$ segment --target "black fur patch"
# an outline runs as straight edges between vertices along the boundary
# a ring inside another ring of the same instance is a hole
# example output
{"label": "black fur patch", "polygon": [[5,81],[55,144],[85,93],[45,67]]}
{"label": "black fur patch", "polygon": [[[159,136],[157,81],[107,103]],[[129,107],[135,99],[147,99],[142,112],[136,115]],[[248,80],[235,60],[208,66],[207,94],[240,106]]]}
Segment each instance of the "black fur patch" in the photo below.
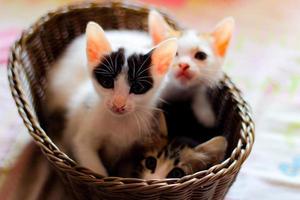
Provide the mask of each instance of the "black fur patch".
{"label": "black fur patch", "polygon": [[180,160],[180,158],[176,158],[174,161],[173,165],[175,166],[179,164]]}
{"label": "black fur patch", "polygon": [[207,141],[212,138],[216,136],[222,135],[222,132],[218,126],[211,128],[207,128],[200,123],[198,121],[191,107],[192,103],[192,99],[184,101],[169,101],[168,103],[164,103],[160,108],[163,109],[168,129],[168,136],[170,140],[179,137],[186,137],[198,142],[199,144]]}
{"label": "black fur patch", "polygon": [[[144,55],[142,54],[134,54],[128,57],[127,61],[128,69],[128,81],[130,88],[130,93],[139,94],[144,94],[148,91],[153,87],[153,79],[150,72],[152,51]],[[124,51],[125,49],[121,48],[117,51],[113,52],[108,55],[104,56],[98,66],[94,70],[94,76],[101,86],[105,88],[110,89],[114,88],[114,82],[117,76],[121,73],[122,69],[126,63]]]}
{"label": "black fur patch", "polygon": [[99,64],[94,70],[94,76],[99,83],[99,84],[105,88],[109,89],[114,87],[114,81],[115,79],[122,70],[123,64],[124,66],[125,60],[124,49],[119,47],[118,51],[113,52],[108,55],[104,56]]}
{"label": "black fur patch", "polygon": [[130,93],[139,94],[143,94],[150,90],[153,86],[153,79],[150,72],[152,51],[144,55],[140,54],[134,54],[129,57],[127,61],[128,65],[128,80],[130,87]]}

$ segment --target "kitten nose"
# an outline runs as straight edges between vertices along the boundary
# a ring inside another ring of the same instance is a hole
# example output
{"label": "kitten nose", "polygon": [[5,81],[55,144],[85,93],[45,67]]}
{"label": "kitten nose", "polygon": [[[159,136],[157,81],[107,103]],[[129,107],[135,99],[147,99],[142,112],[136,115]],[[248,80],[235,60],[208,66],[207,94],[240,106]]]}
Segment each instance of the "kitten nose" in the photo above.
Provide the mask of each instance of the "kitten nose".
{"label": "kitten nose", "polygon": [[113,101],[113,106],[117,108],[124,108],[125,106],[126,99],[125,97],[121,95],[117,95],[117,97],[116,95]]}
{"label": "kitten nose", "polygon": [[113,111],[117,113],[124,113],[125,109],[125,106],[119,107],[117,107],[113,106]]}
{"label": "kitten nose", "polygon": [[179,63],[179,68],[182,70],[186,70],[190,67],[189,64],[185,63]]}

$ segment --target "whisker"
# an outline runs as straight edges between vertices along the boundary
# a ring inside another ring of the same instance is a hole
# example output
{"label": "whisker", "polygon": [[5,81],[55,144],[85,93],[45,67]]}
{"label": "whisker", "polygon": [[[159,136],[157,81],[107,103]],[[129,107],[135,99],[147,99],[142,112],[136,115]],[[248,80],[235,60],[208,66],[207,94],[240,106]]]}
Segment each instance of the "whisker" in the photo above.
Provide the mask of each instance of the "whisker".
{"label": "whisker", "polygon": [[[100,64],[107,68],[107,70],[109,70],[110,72],[109,66],[108,66],[104,63],[103,62]],[[101,67],[96,67],[99,69],[104,69]]]}
{"label": "whisker", "polygon": [[158,97],[158,100],[164,103],[168,104],[168,102],[162,98],[160,97]]}
{"label": "whisker", "polygon": [[133,116],[135,117],[137,123],[139,134],[141,134],[141,127],[139,121],[139,120],[136,113],[135,112]]}
{"label": "whisker", "polygon": [[117,53],[117,57],[116,55],[114,62],[114,66],[115,72],[114,70],[115,74],[117,70],[116,71],[117,63],[117,58],[119,57],[120,53]]}
{"label": "whisker", "polygon": [[[110,72],[111,70],[111,73],[114,73],[113,67],[111,65],[113,64],[111,63],[110,62],[106,57],[107,56],[103,56],[103,57],[108,65],[103,65],[107,67]],[[111,61],[111,58],[112,57],[108,56],[110,59]]]}
{"label": "whisker", "polygon": [[134,72],[133,70],[133,75],[136,76],[135,72],[136,74],[136,66],[134,60],[132,60],[133,66]]}
{"label": "whisker", "polygon": [[142,77],[138,77],[136,80],[144,79],[147,78],[151,78],[153,76],[140,76]]}
{"label": "whisker", "polygon": [[111,62],[111,66],[114,73],[115,72],[114,68],[115,70],[115,65],[114,67],[113,62],[111,56],[109,56]]}
{"label": "whisker", "polygon": [[151,57],[151,53],[150,55],[147,56],[149,57],[147,57],[139,68],[137,72],[138,74],[137,75],[138,77],[140,69],[142,69],[142,68],[146,62],[146,60],[147,62],[150,57]]}
{"label": "whisker", "polygon": [[[152,66],[151,64],[150,66],[144,69],[140,72],[139,72],[137,76],[139,76],[139,75],[144,73],[145,71],[150,69]],[[142,67],[141,66],[141,68],[142,68]]]}
{"label": "whisker", "polygon": [[[147,110],[139,110],[142,112],[145,114],[146,114],[150,117],[152,118],[153,117],[153,113],[151,111]],[[143,108],[142,106],[141,108]],[[144,108],[145,108],[145,107],[144,106]]]}
{"label": "whisker", "polygon": [[[151,86],[153,83],[147,80],[143,79],[144,80],[139,80],[138,83],[142,86],[141,82],[145,82],[150,84]],[[143,87],[144,89],[144,86]]]}
{"label": "whisker", "polygon": [[140,135],[141,134],[143,134],[142,130],[143,131],[145,131],[146,133],[146,130],[149,130],[149,125],[148,121],[143,118],[143,115],[139,115],[137,112],[136,114],[140,120],[143,125],[145,129],[143,130],[141,129]]}
{"label": "whisker", "polygon": [[[138,107],[149,109],[156,111],[164,111],[161,109],[156,107],[144,106],[140,106]],[[151,115],[153,115],[152,112]],[[150,110],[149,112],[151,112]]]}
{"label": "whisker", "polygon": [[104,69],[100,68],[97,68],[93,71],[98,72],[102,74],[108,75],[112,75],[110,72]]}
{"label": "whisker", "polygon": [[143,89],[145,88],[142,83],[141,85],[141,82],[137,82],[142,88]]}
{"label": "whisker", "polygon": [[107,65],[103,63],[101,64],[106,67],[106,69],[109,73],[113,74],[113,70],[112,72],[110,65]]}

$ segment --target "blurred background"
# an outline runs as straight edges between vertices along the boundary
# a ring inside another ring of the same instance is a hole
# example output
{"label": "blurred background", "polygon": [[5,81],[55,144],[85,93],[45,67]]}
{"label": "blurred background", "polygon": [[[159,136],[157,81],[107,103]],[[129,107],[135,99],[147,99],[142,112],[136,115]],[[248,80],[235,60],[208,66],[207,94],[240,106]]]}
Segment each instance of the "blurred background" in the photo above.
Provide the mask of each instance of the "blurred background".
{"label": "blurred background", "polygon": [[[227,200],[279,199],[300,200],[300,38],[300,1],[294,0],[263,0],[257,1],[233,0],[140,0],[163,8],[178,19],[184,26],[189,27],[205,32],[211,31],[218,21],[227,16],[233,16],[236,21],[236,31],[229,51],[224,69],[242,91],[245,98],[251,105],[256,126],[256,141],[252,153],[244,165],[236,181],[226,197]],[[8,177],[16,176],[21,170],[23,164],[18,164],[26,152],[27,145],[31,140],[20,119],[8,88],[6,69],[7,59],[10,46],[23,30],[45,13],[60,6],[73,2],[70,0],[0,0],[0,195],[5,187],[7,192],[14,192],[13,181],[8,181]]]}

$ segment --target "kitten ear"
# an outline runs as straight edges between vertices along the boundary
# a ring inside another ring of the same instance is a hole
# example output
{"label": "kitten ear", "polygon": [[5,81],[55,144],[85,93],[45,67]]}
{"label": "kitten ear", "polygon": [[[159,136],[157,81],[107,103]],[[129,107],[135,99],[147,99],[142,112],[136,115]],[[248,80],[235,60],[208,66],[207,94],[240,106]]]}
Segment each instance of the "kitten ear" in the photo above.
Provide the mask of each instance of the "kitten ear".
{"label": "kitten ear", "polygon": [[222,136],[217,136],[208,141],[204,143],[200,144],[194,148],[196,152],[203,154],[207,157],[206,161],[208,165],[211,164],[216,164],[222,161],[224,158],[228,144],[227,140]]}
{"label": "kitten ear", "polygon": [[177,40],[176,38],[172,38],[164,41],[157,45],[152,51],[151,59],[152,63],[152,67],[153,66],[151,70],[154,75],[162,76],[166,74],[170,67],[170,66],[172,63],[177,51]]}
{"label": "kitten ear", "polygon": [[157,45],[157,44],[171,36],[176,36],[171,34],[174,32],[175,32],[168,24],[163,17],[159,12],[155,10],[151,10],[148,17],[148,29],[151,36],[154,44]]}
{"label": "kitten ear", "polygon": [[214,45],[216,52],[219,56],[224,57],[225,54],[232,36],[235,24],[234,19],[233,17],[229,17],[224,19],[220,22],[219,22],[215,28],[215,29],[211,34],[214,39]]}
{"label": "kitten ear", "polygon": [[94,67],[100,62],[101,58],[103,55],[111,52],[111,48],[110,44],[105,35],[104,31],[101,26],[94,22],[90,22],[87,24],[86,31],[86,50],[87,58],[89,66],[93,68]]}

